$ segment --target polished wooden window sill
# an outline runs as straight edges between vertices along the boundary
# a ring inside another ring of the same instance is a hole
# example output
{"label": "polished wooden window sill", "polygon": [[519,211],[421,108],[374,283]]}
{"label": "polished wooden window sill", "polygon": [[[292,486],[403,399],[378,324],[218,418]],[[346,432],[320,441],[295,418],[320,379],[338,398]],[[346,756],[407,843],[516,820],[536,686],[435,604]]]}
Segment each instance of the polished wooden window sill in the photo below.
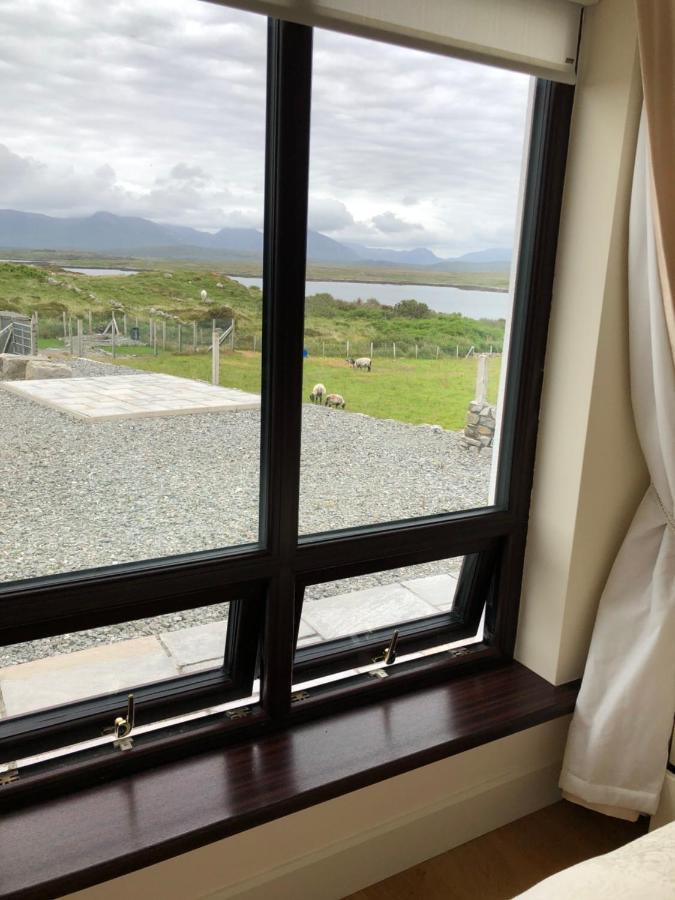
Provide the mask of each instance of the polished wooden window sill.
{"label": "polished wooden window sill", "polygon": [[577,683],[555,687],[515,662],[484,672],[457,677],[448,682],[304,722],[286,730],[163,765],[4,814],[0,823],[0,898],[14,900],[62,895],[146,866],[323,801],[571,712],[576,698]]}

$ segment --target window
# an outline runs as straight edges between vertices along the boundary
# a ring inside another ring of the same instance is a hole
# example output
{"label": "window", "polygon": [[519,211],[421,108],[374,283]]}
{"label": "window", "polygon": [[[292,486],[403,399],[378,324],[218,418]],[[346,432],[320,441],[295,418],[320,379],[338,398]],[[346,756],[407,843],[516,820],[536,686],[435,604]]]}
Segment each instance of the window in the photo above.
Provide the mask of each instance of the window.
{"label": "window", "polygon": [[[368,159],[325,142],[326,124],[335,113],[335,133],[348,126],[346,107],[340,111],[340,59],[372,52],[373,71],[398,66],[410,52],[317,32],[314,65],[311,28],[270,20],[267,26],[265,161],[262,296],[244,286],[240,306],[202,317],[213,360],[229,319],[247,343],[239,349],[232,336],[228,372],[240,361],[253,395],[260,383],[260,411],[213,413],[155,418],[124,425],[67,420],[68,411],[50,409],[62,466],[77,446],[93,469],[109,461],[110,535],[89,541],[96,523],[84,494],[68,511],[76,537],[63,536],[64,553],[49,549],[49,523],[28,505],[7,551],[16,564],[0,588],[2,671],[16,688],[0,713],[0,765],[24,773],[9,793],[30,789],[31,777],[68,771],[61,756],[91,772],[112,753],[134,765],[136,747],[149,759],[167,748],[278,725],[341,703],[379,697],[480,664],[497,664],[512,657],[572,89],[540,80],[533,89],[527,118],[527,86],[521,75],[514,119],[520,131],[502,144],[510,151],[527,138],[521,226],[517,228],[518,178],[491,187],[512,218],[509,239],[518,251],[512,313],[479,327],[461,355],[474,367],[492,351],[492,397],[499,400],[491,457],[469,444],[455,502],[447,498],[444,456],[458,442],[442,424],[417,422],[415,410],[401,423],[376,409],[370,385],[376,384],[381,349],[364,324],[406,335],[385,365],[409,407],[416,404],[415,372],[445,372],[451,402],[458,403],[445,361],[452,360],[452,322],[417,302],[360,304],[315,294],[305,303],[307,267],[336,266],[334,243],[363,254],[308,227],[308,197],[325,219],[358,220],[310,185],[323,165],[342,195],[366,164],[377,170],[387,116],[364,91],[374,119]],[[130,166],[139,147],[122,101],[139,98],[151,124],[147,154],[170,141],[206,143],[213,166],[225,152],[233,172],[242,159],[251,178],[236,187],[254,214],[260,129],[235,133],[212,115],[212,103],[230,112],[238,93],[262,103],[261,18],[197,3],[176,9],[183,29],[161,34],[165,14],[137,23],[148,37],[120,64],[115,22],[100,23],[102,68],[117,72],[119,95],[104,96],[105,120],[118,137]],[[102,666],[87,688],[61,703],[56,690],[21,706],[21,667],[41,663],[47,680],[66,654],[91,654],[97,646],[122,661],[123,678]],[[196,255],[207,261],[175,291],[175,262],[185,251],[186,230],[164,229],[173,265],[145,261],[147,291],[161,291],[180,308],[183,286],[208,307],[222,275],[214,267],[219,234],[211,232]],[[141,371],[166,378],[167,353],[198,333],[177,311],[178,321],[154,312],[136,337]],[[438,441],[425,457],[410,443],[375,512],[361,493],[380,448],[408,431]],[[201,68],[221,78],[222,95],[202,94],[199,71],[186,65],[157,86],[138,77],[148,59],[157,66],[182,40]],[[40,490],[41,466],[53,467],[30,422],[41,420],[30,396],[3,386],[0,399],[14,405],[32,443],[25,481]],[[424,58],[447,90],[442,101],[471,105],[473,79],[491,80],[489,69]],[[415,205],[415,194],[378,198],[397,210],[356,205],[381,236],[424,226],[402,220],[401,207]],[[170,189],[161,176],[151,189],[189,210],[206,171],[193,171],[186,148]],[[309,403],[307,387],[318,371],[335,379],[324,388],[347,402]],[[337,318],[334,356],[323,351],[328,335],[316,333],[320,310]],[[33,529],[44,536],[33,560],[20,564],[22,535]],[[429,119],[394,122],[415,132],[418,154],[424,155]],[[193,101],[153,119],[178,92],[179,79],[185,79]],[[115,720],[127,721],[129,692],[136,702],[130,743],[113,732]],[[137,672],[122,646],[137,639],[151,643]],[[133,317],[111,306],[108,353],[119,353],[119,316]],[[370,251],[387,251],[391,271],[399,267],[401,244],[381,242]],[[415,192],[415,152],[401,162],[401,179]],[[256,269],[255,251],[238,257],[239,278]],[[415,495],[418,465],[426,480],[437,469],[421,503]],[[492,179],[490,154],[473,163],[480,179]],[[162,449],[177,452],[182,474],[162,465]],[[192,103],[207,124],[197,137],[189,126]],[[24,465],[15,447],[3,462],[10,481],[13,467]],[[144,431],[151,431],[155,456],[139,451]],[[503,141],[486,118],[480,129],[485,140]],[[175,412],[176,386],[158,413]],[[31,248],[31,262],[45,262],[47,248]],[[396,88],[383,74],[379,99]],[[229,387],[222,370],[214,375],[215,387]],[[139,222],[123,221],[129,241]],[[434,145],[435,159],[442,168],[443,143]],[[219,185],[221,209],[232,189]],[[63,339],[74,339],[67,314]],[[522,167],[519,154],[510,161],[514,173]],[[441,323],[436,332],[416,320]],[[90,102],[103,102],[92,84]],[[424,340],[440,330],[446,340]],[[364,410],[351,402],[361,392]]]}

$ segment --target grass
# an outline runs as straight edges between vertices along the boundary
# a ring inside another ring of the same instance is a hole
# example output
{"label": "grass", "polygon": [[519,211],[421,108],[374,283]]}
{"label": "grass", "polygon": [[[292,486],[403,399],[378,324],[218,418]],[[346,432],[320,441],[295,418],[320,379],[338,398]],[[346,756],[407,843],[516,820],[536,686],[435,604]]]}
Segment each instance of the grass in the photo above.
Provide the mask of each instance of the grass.
{"label": "grass", "polygon": [[[458,430],[464,426],[469,402],[473,399],[476,374],[476,358],[462,359],[419,360],[375,359],[371,373],[350,369],[342,359],[310,359],[304,363],[303,398],[306,402],[315,383],[322,382],[329,392],[340,393],[345,398],[348,411],[364,413],[379,418],[389,418],[412,424],[438,424],[447,429]],[[179,354],[161,351],[155,357],[148,348],[132,357],[118,357],[115,363],[152,372],[159,372],[206,381],[210,380],[211,363],[209,354]],[[220,361],[220,385],[254,392],[260,392],[261,356],[250,351],[223,352]],[[501,358],[492,357],[489,370],[489,401],[495,404],[499,378]]]}

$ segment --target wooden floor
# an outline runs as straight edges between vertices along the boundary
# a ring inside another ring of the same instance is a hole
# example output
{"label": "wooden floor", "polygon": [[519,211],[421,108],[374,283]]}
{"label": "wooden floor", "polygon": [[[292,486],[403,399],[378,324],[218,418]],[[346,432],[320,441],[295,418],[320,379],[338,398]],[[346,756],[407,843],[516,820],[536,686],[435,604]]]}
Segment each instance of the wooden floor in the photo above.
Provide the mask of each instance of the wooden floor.
{"label": "wooden floor", "polygon": [[561,802],[525,817],[352,895],[348,900],[454,900],[508,900],[549,875],[592,856],[608,852],[628,842],[646,831],[648,820],[642,819],[633,824],[599,815],[567,802]]}

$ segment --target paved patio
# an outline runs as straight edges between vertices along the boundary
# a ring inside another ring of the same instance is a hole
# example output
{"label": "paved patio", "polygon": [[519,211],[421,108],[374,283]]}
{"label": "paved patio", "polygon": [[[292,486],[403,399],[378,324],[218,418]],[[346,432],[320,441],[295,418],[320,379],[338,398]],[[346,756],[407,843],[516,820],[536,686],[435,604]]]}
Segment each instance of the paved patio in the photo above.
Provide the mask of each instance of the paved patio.
{"label": "paved patio", "polygon": [[[0,669],[0,717],[17,715],[92,696],[126,690],[136,686],[216,666],[224,651],[227,624],[224,620],[119,642],[37,660]],[[458,580],[451,574],[441,574],[358,590],[325,598],[306,601],[300,625],[298,648],[350,635],[354,635],[412,620],[436,615],[451,609]]]}
{"label": "paved patio", "polygon": [[260,408],[260,396],[232,388],[226,388],[165,374],[130,374],[132,375],[65,379],[43,379],[3,382],[1,388],[40,404],[90,422],[108,421],[114,419],[134,419],[160,416],[222,411],[252,410]]}

